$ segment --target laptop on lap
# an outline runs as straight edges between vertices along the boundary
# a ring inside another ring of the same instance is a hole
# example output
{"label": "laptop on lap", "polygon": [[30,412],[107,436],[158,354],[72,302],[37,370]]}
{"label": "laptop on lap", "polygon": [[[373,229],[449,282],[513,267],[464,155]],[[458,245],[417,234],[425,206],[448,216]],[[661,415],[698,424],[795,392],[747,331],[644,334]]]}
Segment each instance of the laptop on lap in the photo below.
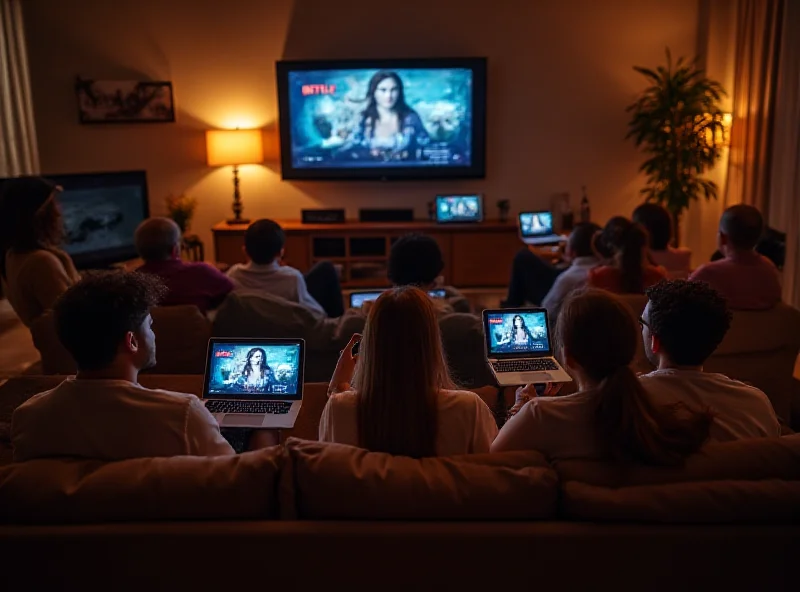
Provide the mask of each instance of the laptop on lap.
{"label": "laptop on lap", "polygon": [[531,383],[570,382],[572,379],[553,356],[552,342],[548,316],[546,309],[540,308],[521,308],[517,309],[483,310],[483,323],[487,361],[492,372],[500,386],[522,385]]}
{"label": "laptop on lap", "polygon": [[553,232],[553,214],[549,211],[539,211],[537,212],[521,212],[518,217],[519,234],[523,243],[530,245],[539,245],[556,244],[565,241],[564,237]]}
{"label": "laptop on lap", "polygon": [[301,406],[304,375],[304,354],[305,344],[303,339],[236,338],[212,338],[209,342],[202,398],[206,407],[214,416],[221,427],[244,427],[266,429],[289,429],[293,427]]}

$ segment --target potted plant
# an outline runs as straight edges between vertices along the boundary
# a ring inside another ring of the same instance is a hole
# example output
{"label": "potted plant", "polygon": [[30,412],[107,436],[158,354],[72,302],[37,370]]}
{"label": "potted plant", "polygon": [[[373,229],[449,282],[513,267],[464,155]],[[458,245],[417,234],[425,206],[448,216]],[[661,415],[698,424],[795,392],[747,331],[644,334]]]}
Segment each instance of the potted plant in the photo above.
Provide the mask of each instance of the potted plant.
{"label": "potted plant", "polygon": [[170,195],[166,199],[167,208],[169,217],[174,220],[181,230],[183,235],[189,230],[194,213],[197,206],[197,200],[184,194],[177,196]]}
{"label": "potted plant", "polygon": [[661,203],[673,215],[674,241],[678,244],[680,217],[693,201],[703,197],[708,200],[717,198],[718,187],[716,183],[701,176],[713,166],[722,153],[723,113],[720,108],[721,97],[726,94],[718,82],[707,77],[697,65],[681,58],[673,65],[670,52],[666,49],[667,64],[654,70],[636,66],[635,70],[645,76],[651,84],[627,110],[631,115],[626,138],[633,138],[634,142],[648,157],[639,169],[647,175],[647,186],[641,190],[647,201]]}

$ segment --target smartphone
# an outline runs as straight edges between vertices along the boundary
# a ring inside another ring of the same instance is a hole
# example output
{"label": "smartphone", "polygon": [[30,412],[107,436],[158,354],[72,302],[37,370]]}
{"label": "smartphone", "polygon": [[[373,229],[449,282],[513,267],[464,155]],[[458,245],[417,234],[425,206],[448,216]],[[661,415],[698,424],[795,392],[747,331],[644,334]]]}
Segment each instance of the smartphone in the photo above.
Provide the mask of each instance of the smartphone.
{"label": "smartphone", "polygon": [[360,341],[354,344],[351,350],[352,355],[354,356],[358,355],[360,347]]}
{"label": "smartphone", "polygon": [[428,295],[432,298],[437,299],[441,299],[446,298],[446,291],[443,289],[436,289],[428,291]]}

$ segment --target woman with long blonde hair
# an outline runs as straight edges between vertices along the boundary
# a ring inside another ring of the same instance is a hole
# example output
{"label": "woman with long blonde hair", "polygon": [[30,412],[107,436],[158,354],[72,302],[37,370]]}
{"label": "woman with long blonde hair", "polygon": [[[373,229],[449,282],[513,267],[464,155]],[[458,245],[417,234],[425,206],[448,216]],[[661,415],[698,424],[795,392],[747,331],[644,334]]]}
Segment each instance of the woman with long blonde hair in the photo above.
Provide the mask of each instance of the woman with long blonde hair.
{"label": "woman with long blonde hair", "polygon": [[[319,432],[319,440],[357,446],[373,451],[417,458],[483,452],[487,452],[497,432],[496,422],[487,405],[473,392],[456,390],[449,374],[434,305],[427,293],[413,287],[400,287],[384,292],[370,308],[363,337],[355,334],[342,352],[329,387],[329,399],[321,417]],[[359,352],[354,356],[353,347],[360,342]]]}

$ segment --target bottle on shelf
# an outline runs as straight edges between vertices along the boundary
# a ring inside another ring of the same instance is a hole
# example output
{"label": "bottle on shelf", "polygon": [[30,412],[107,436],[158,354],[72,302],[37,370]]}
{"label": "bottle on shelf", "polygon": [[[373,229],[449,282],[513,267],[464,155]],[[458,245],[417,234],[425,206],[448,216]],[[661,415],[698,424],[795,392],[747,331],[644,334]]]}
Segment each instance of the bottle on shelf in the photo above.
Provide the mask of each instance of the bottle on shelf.
{"label": "bottle on shelf", "polygon": [[585,223],[591,221],[591,213],[589,201],[586,192],[586,187],[585,184],[582,188],[582,198],[580,206],[580,220]]}

